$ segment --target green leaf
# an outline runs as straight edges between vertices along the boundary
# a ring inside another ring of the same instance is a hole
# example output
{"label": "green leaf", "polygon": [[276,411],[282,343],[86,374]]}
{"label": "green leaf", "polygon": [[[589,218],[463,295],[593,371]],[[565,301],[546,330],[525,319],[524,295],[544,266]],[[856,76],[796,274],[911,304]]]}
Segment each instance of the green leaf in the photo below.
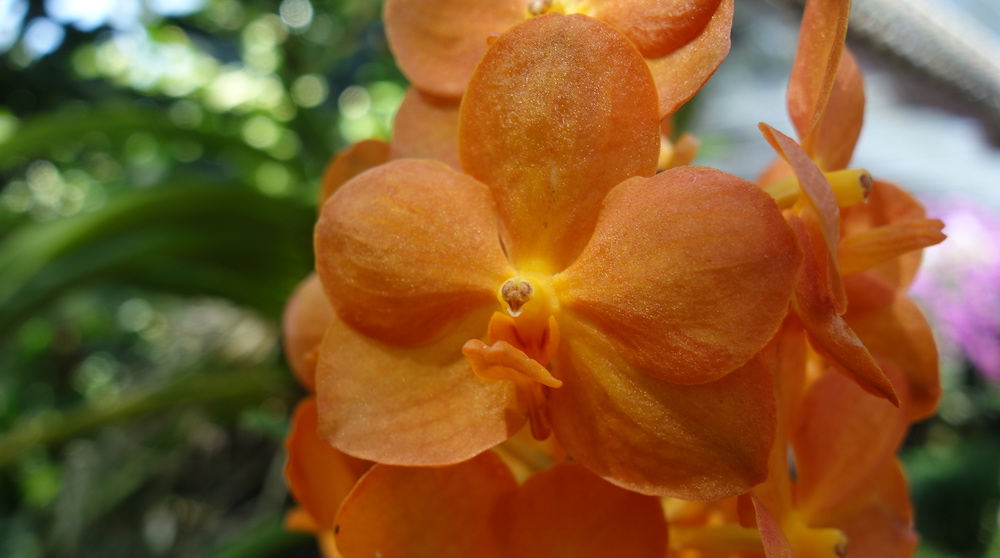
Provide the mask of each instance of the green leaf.
{"label": "green leaf", "polygon": [[68,289],[96,281],[116,281],[174,292],[225,297],[274,317],[279,316],[286,297],[297,282],[312,270],[311,235],[316,213],[296,200],[271,198],[243,186],[187,183],[183,185],[166,184],[154,189],[128,191],[115,196],[99,211],[47,223],[32,223],[17,228],[0,241],[0,338],[32,313]]}

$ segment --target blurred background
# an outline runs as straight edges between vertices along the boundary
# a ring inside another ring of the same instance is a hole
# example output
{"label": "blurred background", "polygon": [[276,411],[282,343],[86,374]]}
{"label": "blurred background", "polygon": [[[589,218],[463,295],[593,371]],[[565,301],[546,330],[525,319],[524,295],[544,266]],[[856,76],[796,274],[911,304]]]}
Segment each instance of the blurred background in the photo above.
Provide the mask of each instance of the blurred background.
{"label": "blurred background", "polygon": [[[213,557],[318,556],[311,538],[284,532],[280,522],[289,503],[282,477],[282,442],[291,409],[301,394],[280,353],[279,319],[286,296],[312,268],[311,236],[319,178],[331,155],[352,142],[372,137],[387,139],[406,85],[385,45],[379,2],[302,0],[0,0],[0,557]],[[866,71],[869,111],[855,163],[914,191],[947,226],[948,241],[928,251],[914,292],[938,329],[946,391],[938,416],[915,427],[904,451],[926,558],[1000,556],[1000,248],[1000,153],[989,141],[1000,136],[1000,6],[993,0],[913,1],[855,0],[853,47]],[[773,157],[755,128],[760,120],[790,132],[783,99],[801,8],[793,1],[739,0],[731,55],[703,92],[685,108],[678,121],[703,139],[700,162],[751,178]]]}

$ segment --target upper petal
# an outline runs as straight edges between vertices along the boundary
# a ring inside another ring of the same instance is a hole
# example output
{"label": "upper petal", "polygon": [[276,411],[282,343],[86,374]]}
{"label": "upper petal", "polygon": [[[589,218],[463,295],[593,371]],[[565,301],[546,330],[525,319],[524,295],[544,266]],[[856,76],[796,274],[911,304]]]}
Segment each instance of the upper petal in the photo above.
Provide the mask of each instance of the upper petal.
{"label": "upper petal", "polygon": [[434,97],[415,88],[410,88],[403,100],[394,120],[393,135],[391,147],[392,159],[409,158],[440,160],[456,170],[460,169],[457,150],[457,136],[459,105],[459,100]]}
{"label": "upper petal", "polygon": [[360,331],[389,344],[405,346],[431,342],[475,307],[496,303],[496,292],[511,272],[500,245],[493,202],[486,187],[438,162],[401,160],[375,168],[346,184],[325,206],[315,230],[316,265],[325,290],[340,318]]}
{"label": "upper petal", "polygon": [[515,265],[543,259],[554,272],[563,268],[579,253],[593,229],[601,201],[610,189],[632,175],[652,176],[656,170],[660,138],[656,90],[644,60],[624,36],[603,22],[584,16],[553,14],[531,19],[497,39],[475,71],[462,104],[459,129],[459,154],[465,171],[489,186],[496,199],[508,252]]}
{"label": "upper petal", "polygon": [[788,107],[790,116],[800,138],[805,138],[820,119],[829,99],[841,57],[850,10],[850,2],[843,0],[809,0],[806,4],[801,26],[798,46],[788,86]]}
{"label": "upper petal", "polygon": [[845,48],[840,59],[827,103],[817,123],[808,134],[802,138],[802,146],[822,170],[828,171],[846,168],[851,159],[862,128],[865,101],[862,75],[852,54]]}
{"label": "upper petal", "polygon": [[701,33],[719,8],[720,0],[594,0],[589,3],[591,8],[590,14],[609,23],[628,37],[636,46],[642,55],[647,58],[657,58],[667,55],[688,43]]}
{"label": "upper petal", "polygon": [[670,53],[658,58],[646,58],[655,82],[660,100],[661,118],[673,113],[685,102],[695,95],[714,73],[729,52],[734,0],[722,0],[707,24],[691,41]]}
{"label": "upper petal", "polygon": [[467,0],[387,0],[384,9],[386,33],[390,47],[401,70],[417,88],[437,96],[454,98],[461,97],[473,68],[486,52],[489,37],[498,34],[523,21],[528,17],[526,0],[494,0],[471,3]]}
{"label": "upper petal", "polygon": [[320,414],[320,433],[336,447],[352,455],[383,463],[410,465],[445,465],[465,460],[509,438],[524,425],[526,410],[521,407],[513,382],[483,380],[475,375],[460,348],[467,340],[484,334],[489,313],[476,312],[452,333],[432,345],[411,349],[402,349],[377,342],[355,331],[339,319],[334,319],[323,340],[317,372],[317,392]]}
{"label": "upper petal", "polygon": [[670,382],[691,384],[715,380],[747,362],[773,336],[786,313],[801,255],[793,236],[773,201],[748,181],[705,167],[681,167],[661,173],[652,178],[630,180],[615,188],[606,199],[593,238],[575,263],[556,277],[554,284],[561,306],[585,315],[601,328],[625,360],[642,371]]}
{"label": "upper petal", "polygon": [[769,370],[758,357],[718,381],[688,386],[658,380],[634,368],[621,359],[603,333],[594,326],[573,318],[564,320],[561,350],[554,365],[554,374],[564,382],[563,386],[550,392],[550,411],[554,434],[570,456],[610,482],[639,493],[674,496],[685,499],[712,500],[740,494],[766,478],[768,457],[774,438],[776,419],[773,381]]}

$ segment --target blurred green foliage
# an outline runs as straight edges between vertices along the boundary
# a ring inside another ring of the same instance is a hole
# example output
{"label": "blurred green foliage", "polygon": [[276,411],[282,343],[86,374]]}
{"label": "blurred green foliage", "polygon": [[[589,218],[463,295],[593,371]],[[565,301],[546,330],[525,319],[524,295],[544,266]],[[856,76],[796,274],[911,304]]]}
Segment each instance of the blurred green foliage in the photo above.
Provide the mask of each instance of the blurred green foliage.
{"label": "blurred green foliage", "polygon": [[[311,538],[284,532],[280,521],[289,504],[282,477],[284,457],[280,447],[291,409],[300,394],[280,355],[278,322],[286,297],[312,267],[311,237],[319,179],[334,152],[361,137],[388,137],[391,119],[406,87],[384,44],[379,2],[237,1],[170,2],[133,0],[113,6],[138,8],[133,13],[65,14],[52,2],[13,2],[6,19],[16,40],[0,57],[0,360],[0,555],[7,557],[276,556],[317,555]],[[39,28],[57,37],[39,52]],[[102,3],[76,2],[94,13]]]}

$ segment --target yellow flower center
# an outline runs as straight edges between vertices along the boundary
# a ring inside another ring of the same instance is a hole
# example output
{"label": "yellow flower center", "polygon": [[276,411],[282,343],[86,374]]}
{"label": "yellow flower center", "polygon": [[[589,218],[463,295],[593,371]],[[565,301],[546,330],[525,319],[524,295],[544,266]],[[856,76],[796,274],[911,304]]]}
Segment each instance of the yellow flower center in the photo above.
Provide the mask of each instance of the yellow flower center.
{"label": "yellow flower center", "polygon": [[506,312],[496,312],[491,318],[488,329],[489,345],[477,339],[468,341],[463,348],[463,354],[469,358],[473,370],[479,377],[489,380],[511,380],[516,385],[522,405],[528,415],[533,435],[540,440],[549,436],[550,429],[546,408],[548,388],[559,388],[563,383],[550,373],[547,367],[559,349],[559,328],[555,317],[557,305],[550,277],[542,273],[521,273],[507,281],[498,289],[498,298]]}

